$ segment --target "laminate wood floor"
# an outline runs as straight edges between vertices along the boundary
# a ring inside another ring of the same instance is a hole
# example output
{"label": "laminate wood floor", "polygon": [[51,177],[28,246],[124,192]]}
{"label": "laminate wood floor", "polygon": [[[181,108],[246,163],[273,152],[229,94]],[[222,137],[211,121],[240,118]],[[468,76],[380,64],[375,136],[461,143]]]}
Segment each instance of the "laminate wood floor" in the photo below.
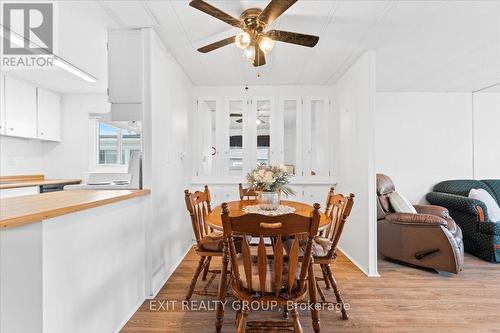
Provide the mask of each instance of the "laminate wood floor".
{"label": "laminate wood floor", "polygon": [[[462,332],[470,333],[485,332],[500,332],[500,265],[486,262],[466,254],[464,270],[457,276],[442,276],[434,272],[405,266],[379,258],[379,268],[380,278],[368,278],[361,272],[341,253],[333,269],[345,302],[349,303],[351,308],[348,312],[350,319],[346,321],[342,320],[339,312],[323,310],[321,314],[321,331],[326,333],[337,332]],[[199,259],[191,250],[153,301],[147,299],[124,327],[121,333],[150,333],[193,332],[198,333],[215,332],[215,311],[209,308],[193,310],[201,304],[191,303],[191,310],[184,309],[181,303]],[[225,322],[222,332],[234,332],[235,313],[231,305],[232,297],[226,307]],[[250,313],[249,320],[256,319],[281,320],[281,314],[276,311],[259,311]],[[309,312],[302,309],[299,313],[304,332],[312,332]],[[192,301],[217,299],[215,297],[194,295]],[[215,293],[217,289],[218,276],[208,290]],[[333,291],[325,291],[327,297],[334,300]],[[200,280],[197,285],[198,289],[202,288],[206,282]],[[221,259],[214,259],[218,267]]]}

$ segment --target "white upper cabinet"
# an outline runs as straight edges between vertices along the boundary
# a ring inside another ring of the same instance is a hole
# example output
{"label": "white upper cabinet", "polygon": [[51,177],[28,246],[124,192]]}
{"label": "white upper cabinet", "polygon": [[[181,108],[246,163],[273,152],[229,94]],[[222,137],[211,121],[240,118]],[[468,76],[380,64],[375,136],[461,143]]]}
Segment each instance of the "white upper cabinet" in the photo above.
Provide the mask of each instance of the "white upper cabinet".
{"label": "white upper cabinet", "polygon": [[61,99],[60,95],[54,93],[25,82],[6,76],[1,76],[0,117],[0,134],[3,135],[34,139],[53,141],[61,141]]}
{"label": "white upper cabinet", "polygon": [[108,32],[108,48],[109,102],[114,103],[142,103],[143,83],[143,69],[142,35],[141,30],[113,30]]}
{"label": "white upper cabinet", "polygon": [[60,96],[52,92],[39,88],[38,89],[38,138],[42,140],[55,141],[61,141],[61,100]]}
{"label": "white upper cabinet", "polygon": [[0,135],[4,135],[6,130],[5,127],[5,79],[3,75],[0,75]]}
{"label": "white upper cabinet", "polygon": [[222,143],[224,152],[223,155],[223,173],[227,175],[243,177],[245,171],[244,167],[249,159],[247,145],[248,147],[248,142],[246,138],[248,123],[248,107],[249,103],[247,99],[242,97],[229,97],[225,99],[225,107],[220,124],[226,125],[222,127],[223,139]]}
{"label": "white upper cabinet", "polygon": [[311,176],[315,178],[326,177],[330,177],[330,161],[332,153],[332,143],[330,137],[331,121],[329,99],[325,97],[316,97],[312,98],[304,98],[304,108],[302,114],[303,118],[302,125],[304,126],[303,131],[303,139],[302,143],[304,160],[303,171],[303,175],[307,177]]}
{"label": "white upper cabinet", "polygon": [[6,135],[30,138],[37,138],[37,106],[36,87],[27,83],[15,79],[10,77],[5,77],[5,117]]}
{"label": "white upper cabinet", "polygon": [[294,97],[285,97],[280,99],[278,108],[279,116],[277,130],[278,136],[275,141],[277,142],[278,146],[279,162],[285,165],[290,173],[294,175],[302,175],[302,162],[301,155],[302,129],[301,123],[302,116],[302,102],[300,98]]}

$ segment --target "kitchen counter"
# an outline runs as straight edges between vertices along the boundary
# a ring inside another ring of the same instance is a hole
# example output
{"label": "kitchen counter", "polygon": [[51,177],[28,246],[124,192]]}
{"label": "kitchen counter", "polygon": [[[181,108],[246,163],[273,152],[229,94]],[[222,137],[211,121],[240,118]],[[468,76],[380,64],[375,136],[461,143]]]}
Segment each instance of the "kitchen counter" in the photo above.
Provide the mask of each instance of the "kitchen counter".
{"label": "kitchen counter", "polygon": [[[146,241],[153,238],[147,231],[147,226],[152,221],[150,190],[66,190],[4,198],[0,198],[0,292],[1,296],[0,317],[0,332],[21,333],[117,332],[124,321],[145,299],[146,263],[153,260],[147,256],[151,252]],[[94,321],[87,326],[82,326],[82,322],[86,323],[89,317]]]}
{"label": "kitchen counter", "polygon": [[0,189],[9,189],[27,187],[35,186],[54,185],[62,185],[77,184],[81,183],[81,179],[45,179],[44,175],[24,175],[20,176],[6,176],[0,177]]}
{"label": "kitchen counter", "polygon": [[0,229],[9,228],[40,221],[50,218],[59,216],[124,200],[149,194],[150,190],[142,189],[144,190],[75,190],[54,192],[1,199],[0,206]]}

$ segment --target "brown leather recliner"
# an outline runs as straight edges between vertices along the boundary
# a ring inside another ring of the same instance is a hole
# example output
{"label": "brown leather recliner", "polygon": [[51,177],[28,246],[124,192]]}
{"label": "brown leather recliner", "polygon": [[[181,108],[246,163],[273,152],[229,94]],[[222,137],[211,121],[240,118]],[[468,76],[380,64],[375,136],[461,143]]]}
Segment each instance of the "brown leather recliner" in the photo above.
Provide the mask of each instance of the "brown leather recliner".
{"label": "brown leather recliner", "polygon": [[447,209],[443,207],[430,205],[414,205],[418,214],[408,213],[395,213],[391,206],[388,195],[395,190],[394,184],[388,176],[381,174],[377,174],[377,192],[378,248],[379,253],[386,257],[414,265],[457,274],[462,270],[464,254],[461,230],[450,216]]}

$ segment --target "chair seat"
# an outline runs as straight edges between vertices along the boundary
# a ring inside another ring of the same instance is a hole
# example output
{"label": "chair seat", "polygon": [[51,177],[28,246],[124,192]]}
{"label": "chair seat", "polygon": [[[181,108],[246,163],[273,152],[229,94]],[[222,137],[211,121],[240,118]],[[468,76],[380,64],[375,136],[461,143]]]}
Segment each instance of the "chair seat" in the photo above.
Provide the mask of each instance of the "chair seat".
{"label": "chair seat", "polygon": [[[271,257],[267,259],[266,274],[266,280],[265,285],[264,292],[270,293],[275,292],[275,278],[274,261]],[[251,276],[252,292],[261,292],[258,269],[257,256],[253,255],[251,258]],[[242,254],[238,254],[236,258],[242,287],[248,289],[248,285],[245,273],[244,263]],[[282,273],[280,289],[286,289],[288,286],[288,262],[285,261],[283,264],[283,273]],[[298,267],[296,275],[296,282],[300,276],[300,267]]]}
{"label": "chair seat", "polygon": [[312,252],[314,257],[323,257],[327,256],[332,246],[333,242],[328,238],[322,237],[317,235],[314,239],[312,248]]}
{"label": "chair seat", "polygon": [[198,246],[201,250],[208,251],[212,251],[219,252],[223,250],[223,233],[219,231],[214,231],[209,234],[206,235],[199,241]]}
{"label": "chair seat", "polygon": [[[315,237],[312,243],[312,251],[313,257],[323,257],[327,256],[330,249],[333,243],[330,239],[323,237],[319,236],[315,236]],[[289,254],[293,241],[292,239],[287,239],[284,243],[285,251]],[[299,244],[301,248],[300,253],[301,257],[305,252],[306,240],[301,239]]]}

